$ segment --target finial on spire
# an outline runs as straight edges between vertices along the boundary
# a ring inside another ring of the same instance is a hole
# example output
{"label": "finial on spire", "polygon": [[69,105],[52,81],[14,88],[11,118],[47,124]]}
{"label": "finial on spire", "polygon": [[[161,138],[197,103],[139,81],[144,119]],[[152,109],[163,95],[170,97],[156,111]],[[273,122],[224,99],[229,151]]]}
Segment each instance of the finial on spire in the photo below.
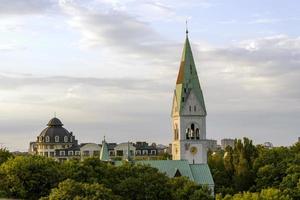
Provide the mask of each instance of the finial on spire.
{"label": "finial on spire", "polygon": [[186,36],[188,36],[188,20],[186,20]]}
{"label": "finial on spire", "polygon": [[103,141],[105,141],[105,135],[104,133],[104,137]]}

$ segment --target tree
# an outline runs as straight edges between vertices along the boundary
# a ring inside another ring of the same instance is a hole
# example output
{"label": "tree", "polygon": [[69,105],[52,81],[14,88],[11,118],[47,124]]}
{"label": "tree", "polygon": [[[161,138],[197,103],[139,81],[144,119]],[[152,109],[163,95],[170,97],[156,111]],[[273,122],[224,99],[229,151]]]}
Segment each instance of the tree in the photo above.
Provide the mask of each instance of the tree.
{"label": "tree", "polygon": [[58,184],[58,188],[56,188],[52,189],[50,195],[46,197],[41,198],[41,200],[68,200],[72,199],[79,200],[116,200],[121,199],[121,197],[113,194],[112,190],[107,188],[101,184],[95,183],[91,184],[87,183],[82,183],[69,179],[68,179]]}
{"label": "tree", "polygon": [[189,199],[190,195],[194,193],[197,190],[201,188],[201,186],[197,185],[195,182],[191,181],[186,177],[177,177],[170,179],[169,182],[171,188],[172,194],[172,199],[177,200],[185,199]]}
{"label": "tree", "polygon": [[169,182],[170,188],[172,192],[172,198],[170,199],[177,200],[189,199],[192,200],[211,200],[213,199],[212,194],[208,187],[199,185],[185,177],[177,177],[169,179]]}
{"label": "tree", "polygon": [[0,166],[0,191],[5,194],[6,197],[18,198],[27,199],[37,199],[40,197],[48,194],[51,188],[56,187],[62,179],[59,163],[49,158],[37,156],[19,156],[7,161]]}
{"label": "tree", "polygon": [[212,196],[211,192],[208,187],[205,186],[203,187],[202,188],[195,191],[194,192],[190,197],[189,200],[214,200],[213,196]]}
{"label": "tree", "polygon": [[5,162],[10,158],[14,156],[5,148],[0,148],[0,165]]}
{"label": "tree", "polygon": [[264,189],[259,193],[255,192],[257,193],[245,192],[236,194],[232,196],[231,195],[227,195],[223,198],[219,195],[216,196],[216,200],[293,200],[287,195],[283,194],[280,190],[272,188],[267,188],[269,189]]}
{"label": "tree", "polygon": [[124,199],[136,200],[147,199],[159,200],[160,199],[170,199],[171,193],[170,186],[169,188],[168,182],[169,178],[165,174],[158,172],[158,170],[149,166],[141,165],[124,164],[121,166],[115,168],[114,176],[118,177],[119,180],[115,184],[112,188],[115,194],[121,195]]}

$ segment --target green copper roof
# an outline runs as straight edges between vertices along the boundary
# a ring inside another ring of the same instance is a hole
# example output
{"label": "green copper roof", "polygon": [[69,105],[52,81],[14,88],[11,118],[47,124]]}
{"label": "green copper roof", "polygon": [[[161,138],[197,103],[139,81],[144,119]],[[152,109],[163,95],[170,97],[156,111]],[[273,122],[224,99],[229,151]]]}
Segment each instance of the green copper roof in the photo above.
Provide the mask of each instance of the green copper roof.
{"label": "green copper roof", "polygon": [[195,182],[196,182],[203,185],[204,184],[210,185],[214,185],[214,182],[208,165],[206,164],[191,164],[190,166]]}
{"label": "green copper roof", "polygon": [[149,165],[152,167],[156,168],[161,172],[165,173],[170,177],[174,177],[177,170],[179,170],[180,174],[187,177],[191,180],[194,181],[193,175],[190,168],[188,161],[184,160],[143,160],[141,161],[137,161],[134,163],[141,164]]}
{"label": "green copper roof", "polygon": [[[140,161],[135,160],[134,163],[138,164],[149,165],[152,167],[156,168],[161,172],[172,178],[173,176],[174,178],[177,171],[183,176],[187,177],[191,180],[194,181],[199,184],[204,185],[214,185],[214,182],[208,165],[206,164],[189,164],[188,161],[184,160],[138,160]],[[122,165],[125,162],[119,161],[115,161],[115,165],[118,166]]]}
{"label": "green copper roof", "polygon": [[107,143],[106,144],[105,138],[102,142],[102,146],[100,154],[100,160],[103,161],[108,161],[109,159],[109,155]]}
{"label": "green copper roof", "polygon": [[183,108],[184,104],[184,103],[190,92],[193,91],[196,96],[206,115],[206,110],[202,91],[200,85],[197,73],[196,67],[194,61],[192,52],[189,40],[187,35],[184,46],[181,60],[180,67],[176,83],[176,87],[175,92],[178,104],[180,114]]}

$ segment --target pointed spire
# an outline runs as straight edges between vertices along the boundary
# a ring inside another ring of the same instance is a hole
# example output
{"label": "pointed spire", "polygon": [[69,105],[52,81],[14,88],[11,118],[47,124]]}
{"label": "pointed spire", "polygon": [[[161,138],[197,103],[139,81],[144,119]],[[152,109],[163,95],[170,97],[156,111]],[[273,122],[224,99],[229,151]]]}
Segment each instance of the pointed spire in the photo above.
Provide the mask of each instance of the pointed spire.
{"label": "pointed spire", "polygon": [[100,160],[103,161],[109,161],[109,157],[108,146],[105,140],[105,135],[104,138],[102,142],[102,145],[100,155]]}
{"label": "pointed spire", "polygon": [[188,29],[188,20],[186,20],[186,37],[188,37],[188,32],[189,34]]}
{"label": "pointed spire", "polygon": [[194,62],[193,54],[192,51],[188,36],[188,32],[187,21],[186,22],[186,37],[184,46],[178,75],[176,83],[176,88],[175,92],[180,114],[186,99],[190,91],[193,90],[200,104],[203,109],[206,116],[206,112],[204,100],[201,88],[199,81],[195,63]]}

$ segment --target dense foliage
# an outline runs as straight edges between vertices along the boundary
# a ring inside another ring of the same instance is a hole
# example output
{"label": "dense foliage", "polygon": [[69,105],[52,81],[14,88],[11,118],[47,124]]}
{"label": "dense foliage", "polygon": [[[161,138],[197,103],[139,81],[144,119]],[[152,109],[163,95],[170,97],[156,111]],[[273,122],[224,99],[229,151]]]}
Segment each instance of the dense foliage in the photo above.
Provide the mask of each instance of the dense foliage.
{"label": "dense foliage", "polygon": [[57,162],[50,158],[35,156],[17,156],[9,159],[0,166],[0,197],[4,197],[26,199],[41,199],[45,200],[60,199],[75,199],[79,200],[84,199],[99,199],[134,200],[149,199],[158,200],[162,199],[179,200],[212,199],[210,192],[207,188],[198,185],[184,177],[179,177],[170,179],[164,174],[160,173],[157,169],[142,165],[136,165],[127,162],[119,166],[115,166],[109,163],[103,162],[96,158],[92,158],[82,161],[72,160],[61,163]]}
{"label": "dense foliage", "polygon": [[[103,162],[96,158],[87,159],[83,161],[71,160],[61,163],[57,162],[50,158],[35,156],[14,156],[5,149],[0,149],[0,198],[39,199],[49,200],[56,199],[94,199],[139,200],[144,199],[193,200],[213,200],[208,188],[200,186],[184,177],[168,178],[165,174],[160,173],[157,169],[142,165],[136,165],[126,162],[119,166],[112,165],[111,163]],[[228,147],[224,150],[219,150],[215,152],[209,152],[208,161],[215,183],[216,200],[293,200],[300,199],[300,142],[290,147],[277,147],[268,149],[262,146],[254,146],[251,140],[245,138],[242,140],[236,140],[234,148]]]}
{"label": "dense foliage", "polygon": [[262,146],[254,146],[251,140],[245,138],[242,140],[236,140],[235,142],[234,149],[228,146],[225,151],[221,150],[214,152],[209,152],[208,161],[215,183],[215,193],[220,194],[217,199],[226,199],[224,200],[239,199],[300,199],[300,142],[291,147],[276,147],[268,149]]}

